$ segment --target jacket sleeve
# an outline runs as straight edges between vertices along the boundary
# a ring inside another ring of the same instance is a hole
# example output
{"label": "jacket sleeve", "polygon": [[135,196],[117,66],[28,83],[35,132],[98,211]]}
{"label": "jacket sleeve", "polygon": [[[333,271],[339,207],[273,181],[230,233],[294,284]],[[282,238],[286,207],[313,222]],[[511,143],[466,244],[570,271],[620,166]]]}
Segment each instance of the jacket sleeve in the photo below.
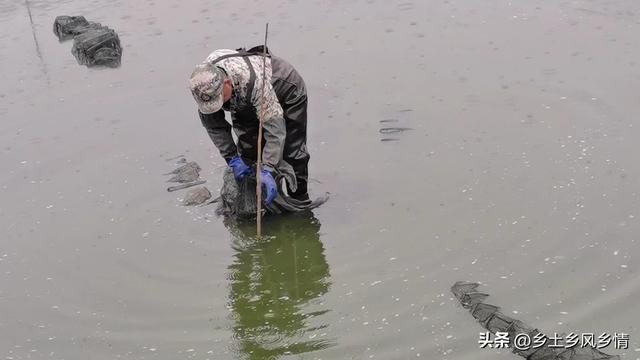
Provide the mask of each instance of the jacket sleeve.
{"label": "jacket sleeve", "polygon": [[266,96],[264,97],[265,105],[264,114],[262,114],[262,99],[258,96],[259,101],[254,102],[259,118],[262,116],[263,132],[265,143],[262,154],[263,162],[266,170],[273,171],[277,166],[281,159],[282,159],[286,134],[286,129],[285,120],[283,114],[283,110],[277,98],[275,91],[269,82],[266,86]]}
{"label": "jacket sleeve", "polygon": [[232,136],[231,130],[232,128],[225,118],[224,110],[221,109],[217,112],[212,114],[204,114],[199,111],[198,112],[201,121],[213,143],[218,149],[221,155],[227,163],[237,154],[237,148]]}

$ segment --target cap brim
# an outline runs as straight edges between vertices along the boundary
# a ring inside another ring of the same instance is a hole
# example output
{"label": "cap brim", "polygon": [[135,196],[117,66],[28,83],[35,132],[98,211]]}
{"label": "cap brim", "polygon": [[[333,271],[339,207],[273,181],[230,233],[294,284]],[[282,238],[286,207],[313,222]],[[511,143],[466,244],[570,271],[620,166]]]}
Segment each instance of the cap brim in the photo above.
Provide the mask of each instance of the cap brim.
{"label": "cap brim", "polygon": [[202,114],[212,114],[219,111],[222,108],[223,104],[223,100],[221,95],[220,98],[215,100],[204,102],[198,99],[197,101],[199,110]]}

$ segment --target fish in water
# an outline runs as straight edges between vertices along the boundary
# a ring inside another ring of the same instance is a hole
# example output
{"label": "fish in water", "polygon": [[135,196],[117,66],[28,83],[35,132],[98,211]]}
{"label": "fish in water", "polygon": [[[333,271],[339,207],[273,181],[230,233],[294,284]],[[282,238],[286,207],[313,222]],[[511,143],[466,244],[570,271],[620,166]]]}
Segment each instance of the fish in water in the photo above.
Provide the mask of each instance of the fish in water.
{"label": "fish in water", "polygon": [[559,347],[543,346],[537,347],[529,346],[519,349],[514,346],[513,340],[522,333],[530,339],[542,336],[546,339],[540,331],[520,321],[503,314],[497,306],[484,303],[484,300],[490,295],[477,291],[479,284],[459,281],[452,286],[451,291],[464,308],[469,310],[474,318],[478,320],[483,327],[493,333],[500,332],[508,334],[509,344],[514,353],[529,360],[620,360],[619,356],[605,354],[592,347]]}
{"label": "fish in water", "polygon": [[410,130],[412,130],[412,128],[404,127],[386,127],[388,128],[383,128],[379,129],[379,132],[382,134],[387,134],[398,133]]}
{"label": "fish in water", "polygon": [[183,156],[182,154],[171,158],[167,158],[166,161],[170,161],[179,160],[184,158],[184,154]]}
{"label": "fish in water", "polygon": [[166,191],[171,192],[188,188],[193,186],[200,185],[206,183],[206,180],[199,180],[192,182],[188,183],[184,183],[179,185],[173,186],[168,187]]}
{"label": "fish in water", "polygon": [[195,181],[199,179],[199,173],[201,169],[197,163],[192,161],[185,164],[179,167],[171,172],[165,175],[174,175],[167,182],[175,182],[184,183],[191,182]]}
{"label": "fish in water", "polygon": [[211,198],[211,193],[206,187],[202,186],[193,189],[188,192],[185,196],[182,202],[183,206],[191,206],[200,205],[204,203]]}

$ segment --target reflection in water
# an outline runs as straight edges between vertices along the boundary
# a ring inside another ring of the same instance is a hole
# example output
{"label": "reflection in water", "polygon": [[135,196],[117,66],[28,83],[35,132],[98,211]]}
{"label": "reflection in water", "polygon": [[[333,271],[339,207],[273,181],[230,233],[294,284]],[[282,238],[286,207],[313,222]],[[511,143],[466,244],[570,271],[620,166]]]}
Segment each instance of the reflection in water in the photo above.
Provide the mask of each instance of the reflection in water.
{"label": "reflection in water", "polygon": [[324,249],[319,236],[320,224],[313,214],[308,213],[289,216],[285,218],[265,219],[263,226],[264,239],[255,240],[255,224],[227,224],[232,236],[232,245],[236,252],[233,263],[229,268],[230,290],[229,302],[234,322],[233,331],[238,352],[243,359],[276,359],[283,355],[304,353],[325,348],[333,345],[332,340],[326,337],[326,324],[322,324],[318,316],[328,312],[320,298],[330,287],[329,267],[324,255]]}

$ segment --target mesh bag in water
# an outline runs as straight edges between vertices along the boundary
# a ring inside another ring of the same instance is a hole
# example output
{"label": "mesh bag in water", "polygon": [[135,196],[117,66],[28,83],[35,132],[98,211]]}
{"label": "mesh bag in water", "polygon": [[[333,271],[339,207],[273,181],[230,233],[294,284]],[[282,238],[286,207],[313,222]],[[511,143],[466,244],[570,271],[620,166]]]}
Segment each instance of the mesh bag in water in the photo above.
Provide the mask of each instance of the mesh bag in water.
{"label": "mesh bag in water", "polygon": [[236,181],[232,170],[227,169],[223,176],[223,185],[221,189],[221,202],[217,212],[222,215],[234,216],[240,218],[249,218],[255,216],[257,207],[256,196],[256,181],[255,176],[247,176],[240,182]]}
{"label": "mesh bag in water", "polygon": [[121,62],[122,49],[120,43],[117,33],[113,30],[104,27],[96,29],[90,29],[85,32],[74,37],[74,43],[72,48],[72,52],[79,64],[90,66],[99,66],[118,67]]}
{"label": "mesh bag in water", "polygon": [[535,329],[524,323],[502,313],[499,307],[484,303],[488,295],[477,291],[479,283],[456,282],[451,289],[454,295],[465,309],[469,310],[474,318],[478,320],[483,327],[492,333],[505,332],[509,334],[510,346],[516,354],[528,360],[620,360],[619,356],[606,354],[592,347],[578,348],[570,348],[568,349],[545,346],[537,348],[532,347],[521,349],[515,349],[513,342],[517,334],[527,334],[529,339],[533,339],[536,335],[541,334],[539,330]]}
{"label": "mesh bag in water", "polygon": [[238,188],[238,193],[235,199],[235,205],[232,212],[239,218],[248,218],[256,216],[257,207],[256,180],[255,176],[245,176],[242,181],[237,182]]}
{"label": "mesh bag in water", "polygon": [[97,29],[104,28],[101,24],[87,21],[83,16],[57,16],[54,22],[53,30],[60,41],[68,40],[91,29]]}
{"label": "mesh bag in water", "polygon": [[[255,175],[245,176],[242,181],[236,181],[232,170],[228,167],[223,176],[223,185],[220,191],[220,204],[217,210],[217,214],[244,219],[252,218],[256,216],[257,206],[256,186],[257,182]],[[265,205],[262,209],[263,213],[272,215],[306,211],[310,210],[319,206],[328,200],[328,195],[314,200],[299,201],[286,195],[283,186],[284,180],[282,176],[276,175],[276,181],[278,185],[278,194],[270,206]],[[266,195],[263,190],[263,199]]]}

